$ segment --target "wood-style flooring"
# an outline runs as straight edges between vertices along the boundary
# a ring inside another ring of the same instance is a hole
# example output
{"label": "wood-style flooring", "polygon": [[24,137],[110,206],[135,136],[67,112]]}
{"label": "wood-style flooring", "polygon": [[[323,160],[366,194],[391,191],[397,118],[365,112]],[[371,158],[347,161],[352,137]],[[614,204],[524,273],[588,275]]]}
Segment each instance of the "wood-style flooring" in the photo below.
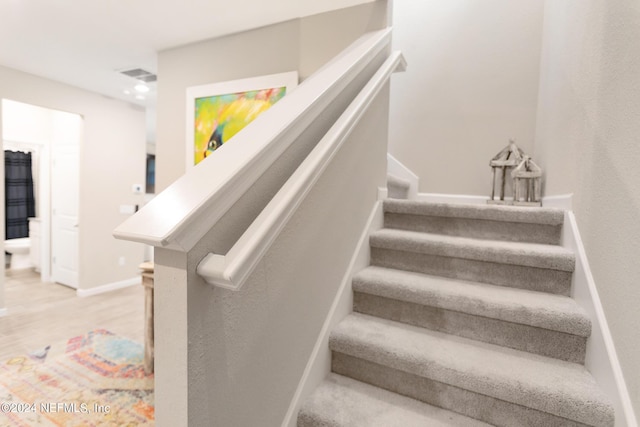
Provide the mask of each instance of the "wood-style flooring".
{"label": "wood-style flooring", "polygon": [[52,283],[44,283],[40,281],[40,276],[31,270],[7,270],[5,278],[5,301],[8,314],[0,319],[0,361],[41,349],[50,344],[64,342],[70,338],[84,334],[94,329],[102,328],[144,344],[144,290],[142,286],[133,286],[103,294],[81,298],[77,296],[75,289]]}

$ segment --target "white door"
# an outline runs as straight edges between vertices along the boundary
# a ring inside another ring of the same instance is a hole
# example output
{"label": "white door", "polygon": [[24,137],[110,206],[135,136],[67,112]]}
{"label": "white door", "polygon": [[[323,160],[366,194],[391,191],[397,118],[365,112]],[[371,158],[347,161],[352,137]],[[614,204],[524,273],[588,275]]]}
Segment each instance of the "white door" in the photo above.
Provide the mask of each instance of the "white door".
{"label": "white door", "polygon": [[66,113],[60,113],[59,121],[54,120],[54,137],[52,142],[51,185],[51,275],[54,282],[77,288],[79,280],[79,243],[79,145],[81,129],[81,117]]}

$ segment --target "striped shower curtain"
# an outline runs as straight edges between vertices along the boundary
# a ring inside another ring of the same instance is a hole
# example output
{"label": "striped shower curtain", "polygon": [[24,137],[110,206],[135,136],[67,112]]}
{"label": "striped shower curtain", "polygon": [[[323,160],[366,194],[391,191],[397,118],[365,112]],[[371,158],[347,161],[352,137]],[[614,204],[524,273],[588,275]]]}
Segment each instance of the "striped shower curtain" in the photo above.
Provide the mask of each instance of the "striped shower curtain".
{"label": "striped shower curtain", "polygon": [[28,226],[28,217],[35,217],[35,204],[32,171],[32,157],[31,153],[18,152],[12,151],[5,151],[5,239],[28,237],[29,233]]}

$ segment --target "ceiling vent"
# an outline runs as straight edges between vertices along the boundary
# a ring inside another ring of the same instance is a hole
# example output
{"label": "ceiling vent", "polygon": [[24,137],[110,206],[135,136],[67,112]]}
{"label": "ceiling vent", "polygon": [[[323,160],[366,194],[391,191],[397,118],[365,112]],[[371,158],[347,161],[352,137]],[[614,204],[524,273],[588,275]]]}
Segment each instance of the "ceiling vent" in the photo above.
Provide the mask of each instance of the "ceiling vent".
{"label": "ceiling vent", "polygon": [[132,69],[120,71],[120,73],[126,76],[133,78],[133,79],[147,83],[151,83],[157,81],[157,75],[143,69],[139,68],[134,68],[136,69]]}

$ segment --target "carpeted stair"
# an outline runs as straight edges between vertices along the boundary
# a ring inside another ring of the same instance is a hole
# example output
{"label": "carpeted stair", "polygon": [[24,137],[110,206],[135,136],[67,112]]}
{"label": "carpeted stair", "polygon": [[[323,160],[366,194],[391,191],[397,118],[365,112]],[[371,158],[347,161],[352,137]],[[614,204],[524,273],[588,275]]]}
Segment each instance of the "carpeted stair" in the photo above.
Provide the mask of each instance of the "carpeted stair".
{"label": "carpeted stair", "polygon": [[614,410],[583,364],[591,323],[587,315],[569,295],[575,259],[572,253],[559,246],[564,215],[562,211],[542,208],[521,208],[501,206],[433,204],[414,201],[389,199],[384,203],[385,228],[370,235],[371,265],[353,278],[354,311],[332,331],[329,345],[332,352],[332,373],[304,404],[298,416],[298,426],[473,426],[478,425],[521,426],[614,426]]}

